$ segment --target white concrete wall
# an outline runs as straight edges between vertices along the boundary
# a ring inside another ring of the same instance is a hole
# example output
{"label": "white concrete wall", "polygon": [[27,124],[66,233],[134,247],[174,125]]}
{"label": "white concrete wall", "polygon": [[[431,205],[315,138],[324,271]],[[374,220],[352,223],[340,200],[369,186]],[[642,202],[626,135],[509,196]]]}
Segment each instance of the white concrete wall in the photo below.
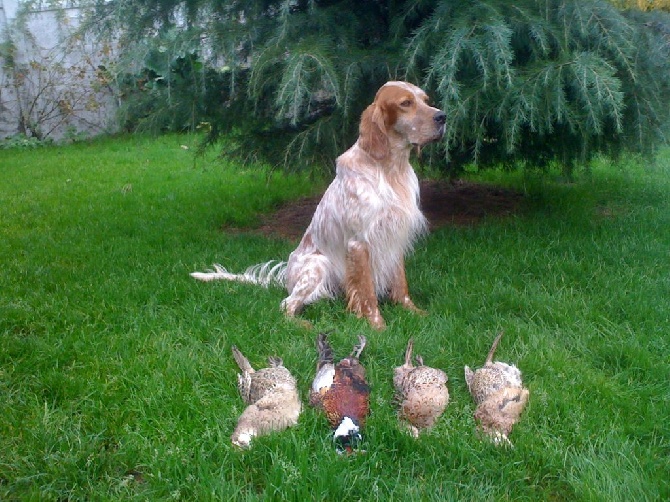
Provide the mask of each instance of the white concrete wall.
{"label": "white concrete wall", "polygon": [[0,0],[0,27],[9,20],[15,19],[19,5],[18,0]]}
{"label": "white concrete wall", "polygon": [[73,37],[81,16],[81,10],[73,8],[29,13],[22,29],[16,29],[16,22],[19,11],[18,0],[0,0],[0,41],[10,35],[16,49],[14,66],[10,67],[3,63],[0,67],[0,140],[18,133],[48,137],[57,141],[75,133],[88,136],[116,130],[115,112],[117,104],[113,87],[105,78],[99,66],[112,63],[114,56],[114,47],[96,40],[83,40],[79,37]]}

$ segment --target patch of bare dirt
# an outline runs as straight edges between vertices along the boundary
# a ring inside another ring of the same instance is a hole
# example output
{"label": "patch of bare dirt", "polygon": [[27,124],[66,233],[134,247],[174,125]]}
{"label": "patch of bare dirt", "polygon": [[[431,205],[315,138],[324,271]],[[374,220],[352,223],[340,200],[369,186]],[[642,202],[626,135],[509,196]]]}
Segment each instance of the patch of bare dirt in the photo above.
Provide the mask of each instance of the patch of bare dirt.
{"label": "patch of bare dirt", "polygon": [[[516,191],[489,185],[458,181],[451,183],[443,181],[426,180],[421,182],[421,207],[430,224],[432,230],[448,225],[461,226],[478,224],[484,217],[504,217],[518,212],[523,195]],[[264,217],[257,231],[270,235],[296,240],[302,236],[310,221],[321,196],[303,198],[280,207],[277,211]]]}

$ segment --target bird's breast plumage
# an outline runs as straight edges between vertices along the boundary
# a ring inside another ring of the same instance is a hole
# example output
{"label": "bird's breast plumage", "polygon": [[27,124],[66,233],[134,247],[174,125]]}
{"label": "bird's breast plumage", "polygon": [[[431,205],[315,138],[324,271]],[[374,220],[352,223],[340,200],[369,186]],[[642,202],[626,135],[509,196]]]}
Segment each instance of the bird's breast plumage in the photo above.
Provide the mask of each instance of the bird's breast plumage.
{"label": "bird's breast plumage", "polygon": [[312,389],[312,401],[319,405],[323,408],[331,426],[336,427],[344,417],[350,417],[363,426],[366,417],[369,412],[369,397],[370,389],[364,378],[364,372],[359,364],[337,364],[332,373],[331,385],[325,385],[331,373],[327,373],[323,375],[318,374]]}

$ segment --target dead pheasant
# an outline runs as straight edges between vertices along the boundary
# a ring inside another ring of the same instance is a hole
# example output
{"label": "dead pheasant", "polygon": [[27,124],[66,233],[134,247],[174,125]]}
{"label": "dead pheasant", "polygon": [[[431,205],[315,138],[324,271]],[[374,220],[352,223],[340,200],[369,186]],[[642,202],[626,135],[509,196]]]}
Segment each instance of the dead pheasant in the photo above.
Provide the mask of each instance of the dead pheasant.
{"label": "dead pheasant", "polygon": [[270,367],[255,371],[247,359],[234,345],[231,351],[241,371],[238,375],[238,388],[243,399],[248,405],[239,418],[234,432],[231,438],[234,445],[242,447],[248,447],[253,437],[266,434],[272,431],[279,431],[296,424],[301,410],[301,404],[298,393],[295,379],[283,365],[282,359],[275,357],[268,358]]}
{"label": "dead pheasant", "polygon": [[359,357],[366,344],[365,336],[359,335],[359,345],[355,346],[351,354],[335,365],[333,351],[327,340],[326,334],[318,334],[317,341],[318,358],[316,375],[313,382],[310,397],[310,404],[323,410],[331,426],[334,430],[334,439],[339,453],[352,452],[362,438],[360,431],[364,424],[369,411],[369,388],[365,379],[365,370],[359,362]]}
{"label": "dead pheasant", "polygon": [[393,382],[399,401],[399,417],[408,422],[410,431],[414,437],[418,437],[420,430],[431,427],[443,413],[449,401],[449,394],[446,384],[449,377],[441,370],[423,365],[423,361],[420,356],[416,356],[417,366],[412,365],[413,340],[410,339],[407,346],[404,365],[394,368]]}
{"label": "dead pheasant", "polygon": [[510,444],[508,437],[512,430],[513,426],[517,423],[529,397],[529,391],[523,386],[521,372],[516,366],[500,362],[493,362],[494,353],[503,334],[502,331],[496,338],[493,343],[483,367],[473,372],[469,367],[465,365],[465,379],[469,390],[477,406],[474,416],[483,432],[491,437],[496,444],[503,443]]}

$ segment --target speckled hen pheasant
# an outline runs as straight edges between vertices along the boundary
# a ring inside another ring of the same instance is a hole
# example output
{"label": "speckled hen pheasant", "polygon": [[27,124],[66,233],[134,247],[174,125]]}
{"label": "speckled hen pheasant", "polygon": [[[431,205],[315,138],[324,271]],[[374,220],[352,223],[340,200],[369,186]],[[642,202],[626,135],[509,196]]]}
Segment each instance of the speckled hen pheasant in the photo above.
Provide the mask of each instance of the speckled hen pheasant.
{"label": "speckled hen pheasant", "polygon": [[253,437],[261,435],[274,431],[279,431],[296,424],[301,410],[301,405],[295,380],[280,358],[272,357],[268,358],[270,367],[255,371],[247,359],[234,345],[231,352],[242,372],[238,376],[238,388],[243,399],[248,406],[241,415],[231,439],[233,444],[242,447],[248,447]]}
{"label": "speckled hen pheasant", "polygon": [[519,418],[529,398],[529,391],[523,386],[521,372],[516,366],[501,362],[493,362],[493,356],[503,333],[501,332],[494,341],[486,359],[484,366],[473,372],[469,367],[465,366],[465,379],[469,390],[477,406],[474,416],[478,422],[481,430],[492,438],[496,444],[504,443],[510,444],[508,437]]}
{"label": "speckled hen pheasant", "polygon": [[393,382],[399,402],[399,417],[408,422],[410,432],[414,437],[418,437],[420,430],[431,427],[443,413],[449,401],[449,394],[446,384],[449,377],[441,370],[423,365],[422,357],[416,356],[417,366],[412,365],[413,340],[410,339],[407,346],[404,365],[394,368]]}
{"label": "speckled hen pheasant", "polygon": [[310,397],[310,405],[323,409],[331,426],[334,430],[334,438],[339,452],[352,452],[361,439],[361,431],[369,411],[369,388],[365,379],[365,370],[358,360],[366,344],[365,336],[359,335],[359,345],[355,346],[349,357],[343,359],[335,365],[333,351],[327,340],[326,334],[318,334],[317,341],[318,358],[316,375],[313,382]]}

